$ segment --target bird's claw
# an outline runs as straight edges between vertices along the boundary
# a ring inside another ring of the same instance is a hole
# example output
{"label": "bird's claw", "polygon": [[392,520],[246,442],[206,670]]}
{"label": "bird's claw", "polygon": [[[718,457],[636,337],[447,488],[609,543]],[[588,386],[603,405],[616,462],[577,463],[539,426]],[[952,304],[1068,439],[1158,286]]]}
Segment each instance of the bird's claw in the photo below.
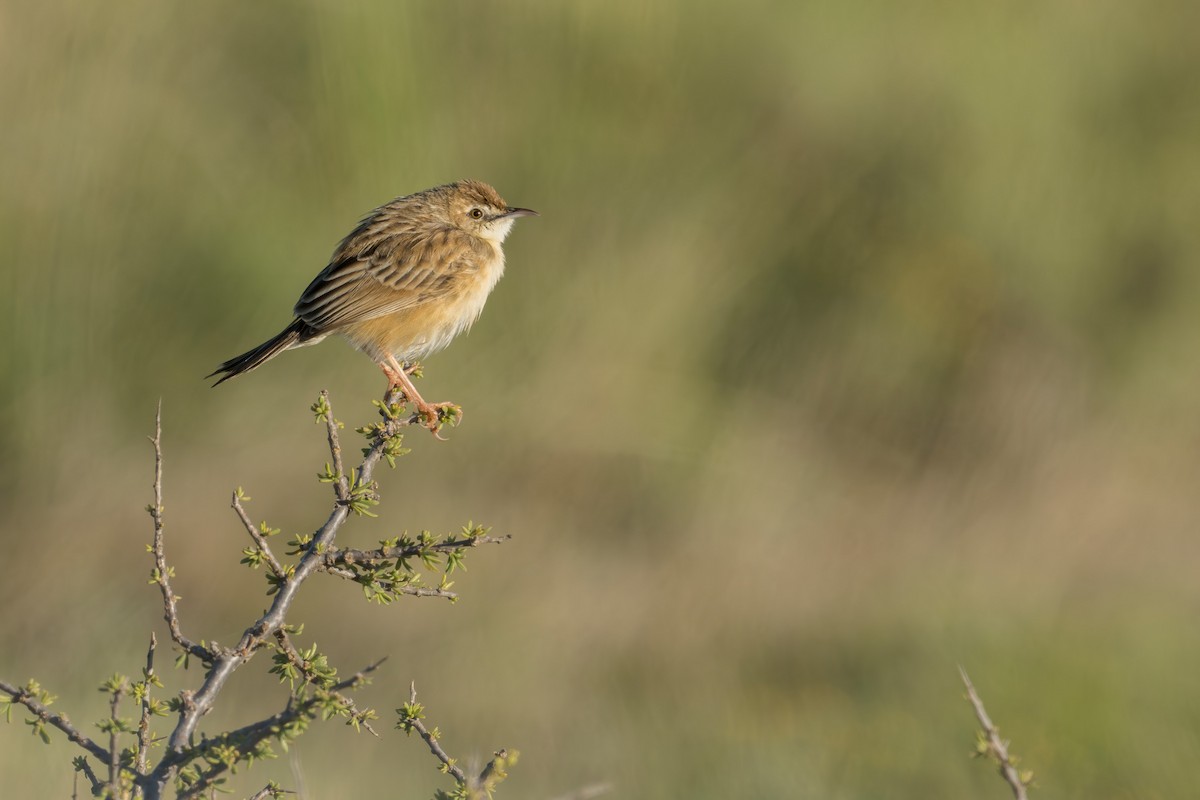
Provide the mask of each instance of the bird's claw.
{"label": "bird's claw", "polygon": [[417,416],[422,425],[429,430],[438,440],[447,441],[441,434],[441,428],[446,424],[456,428],[463,416],[463,409],[454,403],[446,402],[441,403],[424,404],[417,407]]}

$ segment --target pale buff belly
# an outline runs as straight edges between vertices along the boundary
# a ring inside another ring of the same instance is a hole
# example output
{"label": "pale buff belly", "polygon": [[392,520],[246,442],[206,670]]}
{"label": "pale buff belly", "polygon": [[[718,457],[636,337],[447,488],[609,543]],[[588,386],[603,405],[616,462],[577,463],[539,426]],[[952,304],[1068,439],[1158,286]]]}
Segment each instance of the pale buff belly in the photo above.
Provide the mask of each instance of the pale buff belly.
{"label": "pale buff belly", "polygon": [[456,336],[469,329],[481,313],[485,302],[503,270],[502,261],[491,275],[477,277],[457,292],[395,313],[348,324],[339,330],[356,348],[364,352],[378,362],[390,354],[403,362],[423,358],[446,347]]}

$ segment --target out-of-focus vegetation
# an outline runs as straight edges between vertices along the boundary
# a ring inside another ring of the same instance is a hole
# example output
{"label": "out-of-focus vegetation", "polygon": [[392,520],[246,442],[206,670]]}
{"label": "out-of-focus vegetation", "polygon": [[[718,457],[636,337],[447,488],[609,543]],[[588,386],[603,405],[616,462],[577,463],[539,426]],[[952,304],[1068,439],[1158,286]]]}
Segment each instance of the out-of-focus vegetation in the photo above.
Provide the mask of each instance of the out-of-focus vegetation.
{"label": "out-of-focus vegetation", "polygon": [[[215,391],[200,376],[284,326],[295,298],[360,214],[391,197],[464,176],[484,179],[543,217],[520,223],[508,243],[509,271],[473,333],[427,363],[426,398],[461,402],[467,416],[448,444],[410,436],[415,453],[390,475],[382,517],[351,530],[366,544],[408,528],[454,529],[471,517],[518,538],[475,559],[455,606],[413,602],[408,612],[370,608],[340,586],[317,587],[296,614],[344,670],[392,654],[367,703],[398,706],[413,678],[455,752],[521,749],[504,795],[539,799],[599,780],[634,798],[1004,796],[992,771],[969,761],[973,722],[954,665],[965,664],[1014,749],[1053,797],[1183,796],[1194,790],[1198,723],[1200,480],[1200,6],[1193,3],[637,3],[160,3],[8,3],[0,8],[0,410],[1,674],[19,682],[35,674],[80,724],[105,715],[95,684],[113,671],[134,672],[161,611],[146,581],[152,406],[164,398],[168,537],[189,635],[230,642],[261,605],[260,582],[235,566],[244,543],[226,498],[240,484],[256,498],[251,512],[297,533],[317,527],[326,499],[315,479],[323,445],[306,408],[325,386],[349,424],[368,422],[384,381],[370,362],[338,341],[290,354]],[[396,734],[377,741],[331,725],[261,772],[317,797],[428,795],[429,754]],[[17,725],[0,729],[4,796],[68,796],[70,752],[38,745]],[[239,724],[275,706],[280,690],[243,677],[210,725]]]}

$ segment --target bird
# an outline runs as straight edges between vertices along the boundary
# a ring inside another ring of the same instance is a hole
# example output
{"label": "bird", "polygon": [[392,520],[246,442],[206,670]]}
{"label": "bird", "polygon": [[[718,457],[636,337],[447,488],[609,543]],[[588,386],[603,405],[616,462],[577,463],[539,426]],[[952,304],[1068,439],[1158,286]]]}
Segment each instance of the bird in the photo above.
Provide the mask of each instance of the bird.
{"label": "bird", "polygon": [[477,180],[460,180],[391,200],[368,213],[338,245],[324,268],[310,283],[294,306],[294,320],[273,338],[221,364],[208,378],[220,376],[213,386],[257,368],[284,351],[318,343],[332,334],[339,334],[377,363],[388,381],[386,396],[399,389],[414,406],[419,419],[437,436],[442,417],[439,411],[453,404],[425,402],[409,378],[412,363],[442,349],[477,320],[506,266],[502,245],[517,218],[539,215],[531,209],[509,206],[492,186]]}

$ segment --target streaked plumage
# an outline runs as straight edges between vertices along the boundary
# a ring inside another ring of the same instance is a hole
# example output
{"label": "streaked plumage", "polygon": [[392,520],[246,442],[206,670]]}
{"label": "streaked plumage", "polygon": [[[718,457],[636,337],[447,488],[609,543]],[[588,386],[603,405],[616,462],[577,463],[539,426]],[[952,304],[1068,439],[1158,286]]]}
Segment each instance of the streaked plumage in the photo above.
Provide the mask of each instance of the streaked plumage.
{"label": "streaked plumage", "polygon": [[475,181],[460,181],[396,199],[372,211],[336,248],[328,264],[307,287],[294,308],[296,319],[276,337],[224,363],[212,374],[221,376],[214,385],[254,369],[285,350],[316,343],[333,333],[341,334],[378,363],[389,379],[389,388],[400,387],[427,420],[435,406],[425,403],[406,376],[400,362],[422,358],[447,346],[455,337],[474,323],[505,268],[501,245],[517,217],[537,214],[527,209],[509,207],[490,185]]}

